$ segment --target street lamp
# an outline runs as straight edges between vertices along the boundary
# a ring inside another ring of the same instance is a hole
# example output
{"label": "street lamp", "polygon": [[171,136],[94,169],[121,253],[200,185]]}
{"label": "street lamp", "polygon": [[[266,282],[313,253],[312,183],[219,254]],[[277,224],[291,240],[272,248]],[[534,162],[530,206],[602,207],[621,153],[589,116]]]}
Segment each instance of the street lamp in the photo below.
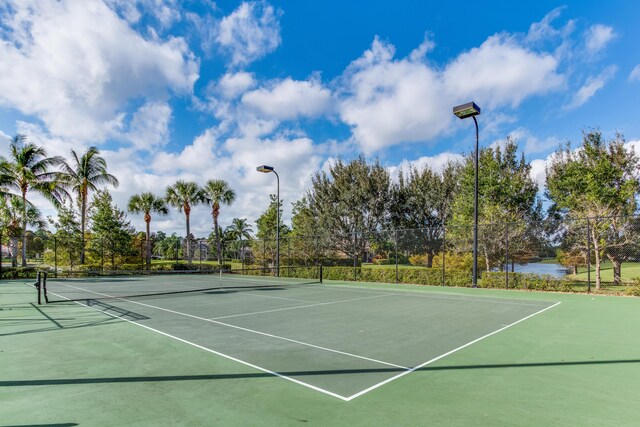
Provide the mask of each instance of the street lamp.
{"label": "street lamp", "polygon": [[472,117],[475,124],[476,134],[475,157],[475,179],[474,202],[474,220],[473,265],[473,287],[477,287],[477,258],[478,236],[478,181],[479,145],[479,137],[478,124],[475,116],[481,114],[481,110],[473,101],[465,104],[459,105],[453,108],[453,114],[462,119]]}
{"label": "street lamp", "polygon": [[268,173],[275,173],[277,180],[277,199],[276,210],[277,214],[276,233],[276,277],[279,277],[279,272],[280,262],[279,258],[280,250],[280,221],[279,204],[280,200],[279,193],[279,176],[273,167],[265,165],[261,165],[256,168],[257,172]]}

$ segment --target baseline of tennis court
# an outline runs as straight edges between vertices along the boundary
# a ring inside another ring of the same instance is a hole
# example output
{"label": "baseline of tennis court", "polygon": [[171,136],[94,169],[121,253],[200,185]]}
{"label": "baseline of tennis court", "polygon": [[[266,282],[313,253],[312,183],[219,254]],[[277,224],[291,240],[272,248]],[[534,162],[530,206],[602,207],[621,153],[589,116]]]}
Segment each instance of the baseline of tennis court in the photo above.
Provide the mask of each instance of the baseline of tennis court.
{"label": "baseline of tennis court", "polygon": [[346,401],[353,399],[451,354],[554,307],[560,303],[491,297],[399,291],[327,284],[276,287],[216,288],[205,283],[209,279],[190,276],[168,276],[160,278],[175,290],[194,288],[197,292],[151,295],[140,297],[119,297],[117,290],[124,283],[139,285],[135,279],[115,279],[101,283],[99,290],[89,281],[59,281],[58,289],[88,292],[95,297],[86,299],[82,304],[198,348]]}

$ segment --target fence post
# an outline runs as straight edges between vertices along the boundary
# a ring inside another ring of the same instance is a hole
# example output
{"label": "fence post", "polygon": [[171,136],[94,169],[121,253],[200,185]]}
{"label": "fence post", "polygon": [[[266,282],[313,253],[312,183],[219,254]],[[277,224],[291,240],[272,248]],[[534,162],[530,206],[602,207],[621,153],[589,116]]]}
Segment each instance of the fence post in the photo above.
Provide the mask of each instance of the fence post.
{"label": "fence post", "polygon": [[587,271],[588,287],[587,292],[590,293],[591,289],[591,276],[590,271],[591,265],[590,260],[591,256],[590,231],[590,222],[588,216],[587,218]]}
{"label": "fence post", "polygon": [[353,239],[354,245],[353,250],[354,248],[353,263],[353,267],[354,281],[357,281],[356,262],[357,264],[357,240],[356,242],[357,237],[357,233],[355,229],[354,228],[353,235]]}
{"label": "fence post", "polygon": [[509,240],[508,227],[508,223],[505,223],[505,279],[506,289],[509,289],[509,261],[508,263],[509,257]]}
{"label": "fence post", "polygon": [[267,266],[266,255],[266,236],[263,240],[263,270],[266,270]]}
{"label": "fence post", "polygon": [[394,230],[395,251],[395,283],[398,284],[398,245],[397,230]]}
{"label": "fence post", "polygon": [[58,274],[57,269],[58,271],[57,264],[57,238],[58,237],[54,236],[54,273],[56,278],[58,277],[57,274]]}
{"label": "fence post", "polygon": [[441,286],[445,286],[445,265],[446,241],[446,227],[443,221],[443,234],[442,255],[442,281]]}

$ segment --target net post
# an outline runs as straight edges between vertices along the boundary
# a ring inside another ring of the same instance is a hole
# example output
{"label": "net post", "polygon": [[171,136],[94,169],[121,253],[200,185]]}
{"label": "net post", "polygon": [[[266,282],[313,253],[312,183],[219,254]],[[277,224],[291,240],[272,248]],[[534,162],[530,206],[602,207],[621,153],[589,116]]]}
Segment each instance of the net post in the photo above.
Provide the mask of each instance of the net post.
{"label": "net post", "polygon": [[[49,303],[48,295],[47,290],[47,286],[48,272],[44,271],[42,275],[42,279],[41,290],[44,296],[45,302]],[[56,276],[57,278],[57,274],[56,272]]]}
{"label": "net post", "polygon": [[37,304],[40,305],[42,304],[41,297],[41,276],[42,272],[40,271],[37,272],[37,273],[35,286],[37,291]]}

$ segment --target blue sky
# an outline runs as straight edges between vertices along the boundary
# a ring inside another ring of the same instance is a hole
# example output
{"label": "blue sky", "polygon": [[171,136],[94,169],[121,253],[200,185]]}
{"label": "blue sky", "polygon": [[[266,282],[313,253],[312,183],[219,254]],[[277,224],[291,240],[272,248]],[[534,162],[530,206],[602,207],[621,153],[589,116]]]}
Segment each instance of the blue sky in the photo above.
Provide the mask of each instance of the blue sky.
{"label": "blue sky", "polygon": [[[483,108],[479,119],[482,145],[495,144],[509,136],[516,138],[533,168],[532,176],[542,184],[546,161],[558,144],[568,140],[578,144],[583,130],[597,127],[609,138],[621,130],[632,147],[640,141],[640,125],[635,115],[640,86],[639,3],[634,1],[531,2],[516,6],[512,2],[322,1],[268,1],[150,0],[0,0],[0,135],[5,139],[19,132],[44,145],[50,154],[65,155],[97,145],[122,184],[113,191],[115,202],[124,207],[130,195],[148,190],[160,194],[177,179],[226,179],[237,192],[237,202],[222,211],[221,221],[224,226],[234,217],[247,217],[252,223],[267,206],[269,192],[274,192],[275,180],[254,170],[257,164],[270,164],[280,171],[285,222],[290,219],[290,205],[307,190],[312,174],[327,167],[338,157],[348,160],[362,153],[369,159],[377,158],[394,174],[410,165],[436,167],[473,149],[474,137],[472,122],[458,120],[450,114],[453,105],[473,100]],[[175,211],[167,217],[154,219],[153,228],[181,232],[184,220]],[[210,232],[210,216],[206,207],[198,207],[191,217],[197,235]],[[38,198],[45,215],[54,215],[52,208]],[[130,215],[133,225],[143,230],[142,219]]]}

